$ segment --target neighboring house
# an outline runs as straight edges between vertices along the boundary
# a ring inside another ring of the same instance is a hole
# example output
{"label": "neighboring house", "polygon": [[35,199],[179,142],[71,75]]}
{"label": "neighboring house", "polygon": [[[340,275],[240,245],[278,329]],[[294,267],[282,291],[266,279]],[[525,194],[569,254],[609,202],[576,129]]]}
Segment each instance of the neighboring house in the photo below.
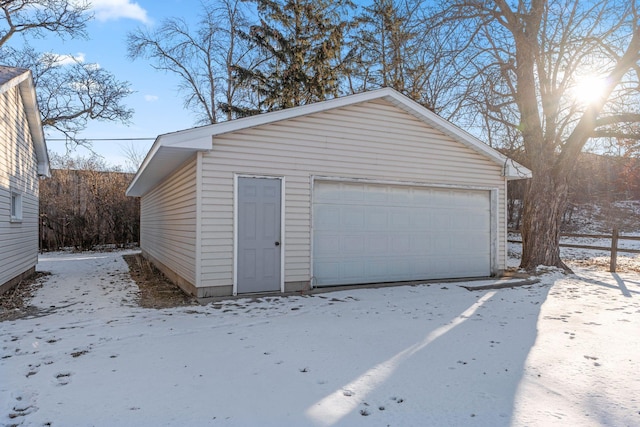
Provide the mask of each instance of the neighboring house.
{"label": "neighboring house", "polygon": [[198,297],[222,296],[243,293],[305,290],[311,287],[448,278],[485,277],[500,274],[506,263],[506,189],[508,180],[530,177],[531,172],[393,89],[382,89],[337,99],[158,136],[126,193],[141,198],[141,247],[143,254],[184,290]]}
{"label": "neighboring house", "polygon": [[31,72],[26,69],[0,66],[0,109],[2,118],[0,124],[0,294],[34,273],[38,257],[39,201],[39,177],[46,177],[50,175],[47,151]]}

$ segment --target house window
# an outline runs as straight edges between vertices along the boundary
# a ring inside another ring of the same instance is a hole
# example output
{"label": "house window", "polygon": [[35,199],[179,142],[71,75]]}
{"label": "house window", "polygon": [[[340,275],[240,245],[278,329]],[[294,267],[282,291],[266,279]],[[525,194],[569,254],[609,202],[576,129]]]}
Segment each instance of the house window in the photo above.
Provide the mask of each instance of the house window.
{"label": "house window", "polygon": [[22,194],[15,192],[11,192],[11,204],[10,209],[11,221],[15,221],[18,222],[22,220]]}

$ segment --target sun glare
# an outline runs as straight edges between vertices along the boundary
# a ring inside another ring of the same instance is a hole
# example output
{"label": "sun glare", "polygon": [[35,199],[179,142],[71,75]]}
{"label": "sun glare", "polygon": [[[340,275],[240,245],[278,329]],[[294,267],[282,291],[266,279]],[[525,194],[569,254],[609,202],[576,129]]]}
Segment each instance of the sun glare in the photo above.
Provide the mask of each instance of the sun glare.
{"label": "sun glare", "polygon": [[573,98],[579,103],[583,105],[588,105],[598,101],[603,97],[606,90],[606,78],[595,76],[584,76],[579,79],[572,90]]}

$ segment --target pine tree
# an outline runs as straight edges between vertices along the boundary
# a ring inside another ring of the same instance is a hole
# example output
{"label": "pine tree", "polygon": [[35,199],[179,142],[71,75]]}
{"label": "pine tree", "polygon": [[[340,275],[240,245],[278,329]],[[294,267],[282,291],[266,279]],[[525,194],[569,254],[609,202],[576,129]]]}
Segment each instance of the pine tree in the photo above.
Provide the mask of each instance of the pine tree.
{"label": "pine tree", "polygon": [[350,0],[253,0],[257,7],[260,23],[251,27],[249,32],[242,35],[258,50],[262,60],[259,66],[250,69],[236,66],[235,71],[238,84],[249,88],[255,92],[258,97],[258,109],[238,111],[238,107],[229,106],[237,113],[246,115],[298,106],[335,97],[339,94],[339,85],[345,62],[345,36],[351,25],[348,12],[354,7]]}

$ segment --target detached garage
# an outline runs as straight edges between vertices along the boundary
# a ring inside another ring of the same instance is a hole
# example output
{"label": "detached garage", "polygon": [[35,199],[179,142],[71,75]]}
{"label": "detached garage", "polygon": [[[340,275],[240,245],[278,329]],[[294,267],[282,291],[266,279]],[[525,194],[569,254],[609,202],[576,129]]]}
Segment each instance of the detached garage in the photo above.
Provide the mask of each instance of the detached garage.
{"label": "detached garage", "polygon": [[392,89],[382,89],[333,100],[158,136],[126,194],[141,197],[141,248],[145,256],[187,292],[201,298],[245,293],[306,290],[312,287],[451,278],[485,277],[500,274],[506,264],[506,181],[530,177],[530,171]]}

